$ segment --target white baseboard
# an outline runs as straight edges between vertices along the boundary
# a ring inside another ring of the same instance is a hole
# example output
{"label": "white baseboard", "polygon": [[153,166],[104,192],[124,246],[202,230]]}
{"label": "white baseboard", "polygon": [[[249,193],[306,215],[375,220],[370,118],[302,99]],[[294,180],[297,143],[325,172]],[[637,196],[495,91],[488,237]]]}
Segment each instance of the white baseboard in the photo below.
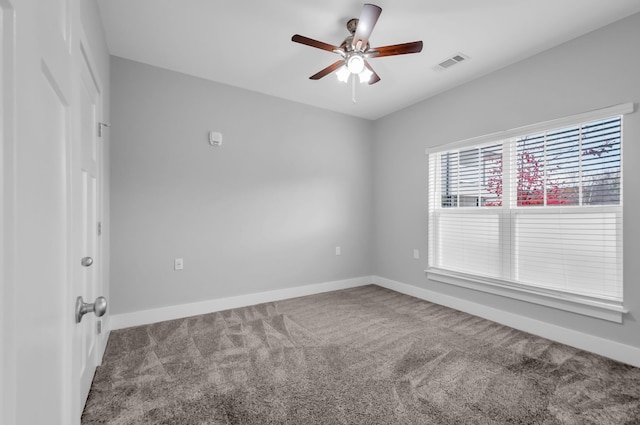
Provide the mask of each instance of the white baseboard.
{"label": "white baseboard", "polygon": [[376,285],[408,295],[461,311],[477,316],[520,330],[580,349],[601,355],[633,366],[640,367],[640,348],[635,347],[537,320],[527,317],[492,308],[476,303],[449,296],[422,288],[376,276],[372,276],[372,282]]}
{"label": "white baseboard", "polygon": [[298,297],[372,284],[372,276],[364,276],[356,278],[334,281],[256,293],[204,301],[200,302],[170,306],[128,313],[117,314],[110,316],[108,323],[109,329],[113,330],[171,320],[247,306]]}

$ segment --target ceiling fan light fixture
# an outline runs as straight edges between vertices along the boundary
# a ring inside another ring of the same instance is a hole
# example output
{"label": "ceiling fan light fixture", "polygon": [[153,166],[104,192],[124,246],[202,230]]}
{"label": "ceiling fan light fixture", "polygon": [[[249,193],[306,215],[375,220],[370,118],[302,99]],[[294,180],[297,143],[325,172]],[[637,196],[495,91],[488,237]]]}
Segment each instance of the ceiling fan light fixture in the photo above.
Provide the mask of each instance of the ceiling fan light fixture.
{"label": "ceiling fan light fixture", "polygon": [[347,83],[350,75],[351,75],[351,73],[347,67],[346,64],[345,66],[341,66],[336,72],[337,79],[341,82]]}
{"label": "ceiling fan light fixture", "polygon": [[346,60],[346,65],[349,71],[353,74],[359,74],[365,69],[365,65],[364,60],[361,55],[355,54],[357,55],[352,55]]}
{"label": "ceiling fan light fixture", "polygon": [[359,73],[358,76],[359,74],[360,83],[367,83],[370,81],[373,74],[373,72],[367,68],[365,67],[362,72]]}

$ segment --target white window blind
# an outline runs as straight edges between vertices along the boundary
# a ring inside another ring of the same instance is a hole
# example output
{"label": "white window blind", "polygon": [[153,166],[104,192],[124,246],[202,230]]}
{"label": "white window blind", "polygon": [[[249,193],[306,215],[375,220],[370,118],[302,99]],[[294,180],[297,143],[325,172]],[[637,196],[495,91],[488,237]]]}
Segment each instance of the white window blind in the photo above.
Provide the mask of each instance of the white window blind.
{"label": "white window blind", "polygon": [[586,121],[552,127],[518,135],[512,131],[510,137],[476,144],[470,143],[429,153],[429,271],[450,273],[458,276],[530,291],[621,306],[623,299],[622,264],[622,115],[591,118]]}

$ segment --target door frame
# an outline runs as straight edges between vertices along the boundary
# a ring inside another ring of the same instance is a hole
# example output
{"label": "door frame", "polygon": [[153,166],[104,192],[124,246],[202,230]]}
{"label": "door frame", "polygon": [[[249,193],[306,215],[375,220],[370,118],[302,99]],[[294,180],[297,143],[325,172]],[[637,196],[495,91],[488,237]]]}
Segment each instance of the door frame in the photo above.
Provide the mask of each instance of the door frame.
{"label": "door frame", "polygon": [[[81,84],[85,69],[96,91],[96,107],[95,114],[96,126],[93,130],[96,138],[96,176],[97,180],[96,195],[96,216],[97,222],[102,222],[105,215],[104,204],[104,137],[99,137],[99,123],[104,121],[104,87],[92,50],[82,27],[78,22],[76,29],[78,36],[76,42],[72,48],[72,58],[76,83]],[[80,118],[82,114],[80,107],[80,90],[76,86],[77,93],[75,99],[74,122],[72,152],[70,160],[70,179],[69,188],[72,200],[69,228],[71,232],[72,243],[70,243],[70,265],[73,275],[69,290],[73,292],[68,299],[75,299],[78,295],[82,295],[87,303],[94,302],[85,294],[77,293],[78,282],[82,279],[82,270],[78,267],[79,259],[87,254],[82,251],[82,229],[77,233],[73,232],[82,221],[80,173],[83,146]],[[94,290],[97,295],[105,296],[108,300],[108,293],[104,293],[104,274],[105,270],[104,259],[105,246],[102,235],[96,235],[96,252],[92,254],[96,268]],[[93,329],[95,337],[95,347],[91,357],[87,359],[92,369],[101,364],[108,336],[108,326],[105,326],[109,315],[109,308],[106,314],[95,322],[100,322],[102,330],[101,334],[97,334],[97,330]],[[86,402],[85,394],[79,394],[80,382],[71,382],[70,386],[78,386],[78,388],[71,388],[72,396],[73,413],[80,411]],[[74,346],[73,336],[74,328],[69,340],[72,347]],[[71,351],[69,358],[73,359],[77,353]],[[81,396],[80,406],[76,405]],[[82,324],[75,324],[76,327]]]}
{"label": "door frame", "polygon": [[0,421],[7,424],[15,423],[15,395],[16,375],[14,366],[16,354],[15,346],[14,279],[14,218],[15,196],[15,164],[14,160],[15,144],[15,41],[15,11],[11,0],[0,0],[0,17],[1,21],[0,46],[0,186],[0,305],[0,344],[2,348],[0,352]]}
{"label": "door frame", "polygon": [[[109,247],[105,246],[104,230],[105,206],[105,145],[107,131],[103,128],[96,128],[96,162],[98,167],[97,174],[98,183],[97,188],[96,212],[97,222],[101,224],[100,234],[98,234],[96,244],[97,249],[95,263],[98,269],[96,273],[96,291],[109,300],[109,294],[104,285],[106,268],[105,263],[105,250]],[[99,127],[105,120],[105,104],[104,85],[99,74],[96,60],[83,30],[81,30],[79,40],[80,54],[78,59],[85,62],[97,91],[96,108],[96,121]],[[97,349],[94,361],[96,365],[101,364],[109,332],[108,320],[110,316],[110,309],[108,308],[104,316],[100,318],[103,333],[97,336]],[[78,146],[79,151],[82,147]]]}
{"label": "door frame", "polygon": [[[69,280],[67,290],[67,300],[75,302],[77,296],[82,295],[87,303],[92,303],[94,299],[88,299],[87,294],[78,293],[83,271],[79,265],[80,258],[87,254],[82,252],[82,234],[77,223],[82,223],[81,184],[82,145],[80,101],[82,78],[85,66],[97,92],[96,107],[96,122],[102,122],[104,113],[104,85],[90,44],[80,21],[76,19],[71,30],[76,36],[70,49],[71,55],[74,91],[72,114],[71,144],[68,159],[68,209],[68,256]],[[79,326],[91,318],[87,317],[79,324],[74,323],[66,330],[68,337],[66,363],[69,379],[65,384],[68,397],[70,416],[73,424],[79,423],[81,413],[86,402],[86,394],[81,394],[80,378],[76,373],[74,362],[77,356],[75,340]],[[97,186],[96,213],[98,221],[102,221],[105,214],[104,208],[103,171],[105,167],[104,158],[104,138],[97,137],[98,128],[94,128],[96,139]],[[94,266],[98,268],[95,272],[95,292],[108,298],[108,293],[104,293],[104,256],[105,248],[102,236],[97,236]],[[93,331],[96,339],[93,356],[86,359],[88,366],[94,369],[101,363],[108,336],[108,326],[104,326],[109,314],[109,308],[102,318],[102,333],[97,336],[95,327]]]}

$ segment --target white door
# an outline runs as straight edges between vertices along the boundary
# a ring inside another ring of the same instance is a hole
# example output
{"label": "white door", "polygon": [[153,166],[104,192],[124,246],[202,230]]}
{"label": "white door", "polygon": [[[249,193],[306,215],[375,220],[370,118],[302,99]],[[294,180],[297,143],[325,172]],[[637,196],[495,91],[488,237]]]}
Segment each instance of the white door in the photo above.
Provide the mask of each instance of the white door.
{"label": "white door", "polygon": [[[99,85],[92,70],[87,54],[86,46],[82,47],[79,59],[79,96],[78,100],[80,160],[77,165],[79,181],[74,186],[78,194],[77,199],[81,202],[76,207],[80,213],[74,223],[80,238],[80,247],[78,262],[80,266],[80,274],[74,285],[76,294],[83,297],[85,302],[94,303],[97,297],[101,296],[101,286],[99,280],[102,258],[98,241],[99,233],[100,184],[99,184],[101,152],[98,139],[99,123],[98,118],[101,111]],[[96,367],[100,360],[102,353],[99,335],[102,329],[102,321],[94,314],[86,314],[76,326],[74,341],[74,371],[80,383],[77,405],[78,413],[81,413],[89,391]]]}
{"label": "white door", "polygon": [[[1,404],[0,422],[9,425],[77,425],[95,367],[101,353],[95,315],[89,314],[77,325],[74,312],[76,296],[80,295],[88,302],[93,302],[99,293],[100,258],[96,222],[100,214],[99,164],[101,151],[96,148],[96,121],[99,117],[101,100],[98,80],[92,76],[88,64],[89,51],[81,49],[80,0],[0,0],[2,29],[2,116],[3,124],[0,205],[6,214],[0,216],[2,235],[2,309]],[[80,260],[85,256],[93,256],[94,264],[83,268]],[[5,48],[6,34],[10,40],[10,50]]]}
{"label": "white door", "polygon": [[10,320],[13,337],[8,351],[15,356],[13,381],[15,404],[11,407],[14,424],[71,424],[69,396],[69,369],[70,337],[73,302],[69,299],[70,263],[70,177],[68,165],[72,146],[72,103],[69,18],[65,0],[10,0],[2,3],[15,17],[15,89],[14,198],[9,201],[14,212],[13,276],[10,283],[14,310]]}

